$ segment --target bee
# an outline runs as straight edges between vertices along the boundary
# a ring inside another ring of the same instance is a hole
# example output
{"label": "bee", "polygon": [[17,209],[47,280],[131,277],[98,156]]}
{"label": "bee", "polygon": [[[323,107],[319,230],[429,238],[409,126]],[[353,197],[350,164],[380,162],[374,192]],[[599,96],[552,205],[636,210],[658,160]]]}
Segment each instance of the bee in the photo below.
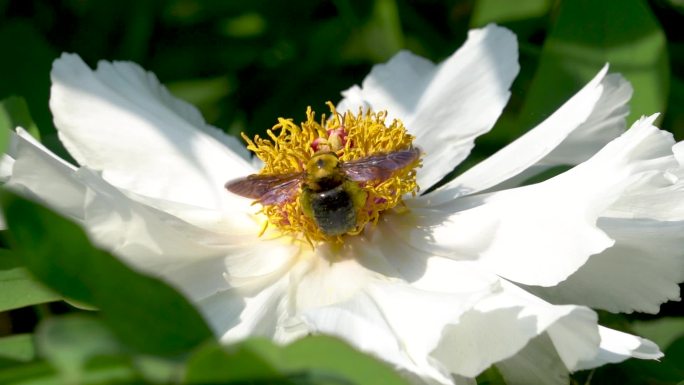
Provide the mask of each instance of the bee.
{"label": "bee", "polygon": [[303,172],[275,175],[266,175],[254,174],[227,182],[224,187],[234,194],[253,199],[264,205],[274,205],[287,203],[299,198],[300,207],[305,215],[312,219],[321,231],[328,236],[342,235],[356,228],[358,212],[366,205],[367,195],[361,184],[374,181],[381,182],[391,177],[394,173],[403,169],[414,163],[421,155],[420,149],[412,147],[408,149],[374,155],[351,161],[341,161],[335,153],[322,151],[315,153],[307,163]]}

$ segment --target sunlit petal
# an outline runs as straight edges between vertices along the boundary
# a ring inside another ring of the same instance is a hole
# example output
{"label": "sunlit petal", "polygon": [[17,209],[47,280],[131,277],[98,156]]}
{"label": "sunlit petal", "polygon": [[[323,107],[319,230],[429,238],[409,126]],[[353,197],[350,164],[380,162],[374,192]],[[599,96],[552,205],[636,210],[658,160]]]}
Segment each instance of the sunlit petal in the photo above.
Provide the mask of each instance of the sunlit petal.
{"label": "sunlit petal", "polygon": [[596,323],[597,317],[591,309],[575,306],[554,306],[540,300],[509,283],[503,283],[503,290],[480,301],[456,323],[445,328],[440,343],[432,353],[433,357],[441,362],[452,371],[465,376],[474,377],[491,365],[514,355],[526,346],[528,342],[542,333],[546,333],[553,342],[557,353],[566,366],[571,366],[584,357],[593,357],[598,348],[599,341]]}
{"label": "sunlit petal", "polygon": [[430,248],[443,255],[461,259],[477,259],[500,276],[528,285],[553,286],[566,279],[586,262],[590,256],[601,252],[616,243],[598,225],[597,221],[624,193],[645,177],[678,166],[671,155],[672,137],[652,126],[653,117],[637,122],[631,130],[609,144],[588,161],[554,178],[538,184],[459,200],[429,209],[416,209],[412,228],[405,230],[419,249]]}
{"label": "sunlit petal", "polygon": [[648,340],[619,331],[603,327],[599,327],[600,343],[600,348],[598,354],[591,359],[580,361],[572,370],[580,370],[593,368],[610,363],[618,363],[632,357],[643,359],[659,359],[664,355],[654,343]]}
{"label": "sunlit petal", "polygon": [[97,70],[93,71],[76,55],[65,54],[53,64],[50,106],[62,143],[78,162],[95,170],[102,170],[104,179],[115,185],[140,194],[218,210],[230,204],[222,185],[228,180],[254,171],[248,161],[236,152],[237,139],[226,137],[213,128],[205,125],[193,107],[172,97],[153,75],[128,62],[100,62]]}
{"label": "sunlit petal", "polygon": [[475,138],[491,129],[499,116],[510,96],[509,88],[519,69],[517,61],[517,44],[515,36],[505,29],[494,25],[490,25],[482,29],[470,31],[468,38],[462,47],[440,64],[436,65],[425,59],[408,52],[401,52],[385,64],[375,66],[360,88],[356,86],[347,91],[337,109],[343,111],[348,109],[355,111],[360,107],[370,107],[375,110],[387,110],[390,118],[400,118],[416,139],[416,144],[426,152],[422,169],[418,176],[418,184],[425,190],[440,180],[466,157],[474,145]]}
{"label": "sunlit petal", "polygon": [[604,145],[622,133],[625,128],[624,119],[628,112],[627,104],[631,95],[631,85],[618,75],[606,75],[608,69],[606,65],[589,83],[548,118],[524,135],[485,160],[467,171],[436,191],[426,196],[433,204],[444,202],[460,196],[479,192],[495,187],[500,190],[507,186],[514,187],[531,177],[552,167],[562,165],[575,165],[588,159]]}

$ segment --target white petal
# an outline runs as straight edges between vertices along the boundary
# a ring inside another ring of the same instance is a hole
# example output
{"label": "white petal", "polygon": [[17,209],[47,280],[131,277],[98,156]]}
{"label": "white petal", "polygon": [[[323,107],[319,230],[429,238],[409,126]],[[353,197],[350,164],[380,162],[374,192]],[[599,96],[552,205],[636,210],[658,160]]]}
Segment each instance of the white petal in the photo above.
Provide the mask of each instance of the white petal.
{"label": "white petal", "polygon": [[477,261],[461,260],[442,257],[432,251],[441,251],[437,248],[417,249],[407,236],[414,229],[416,224],[413,220],[415,213],[386,213],[375,228],[365,230],[368,237],[368,243],[376,247],[377,251],[357,248],[358,259],[363,265],[376,267],[380,264],[367,262],[370,256],[375,252],[383,258],[388,267],[380,271],[383,275],[398,278],[421,290],[436,292],[453,293],[462,293],[481,290],[485,291],[498,286],[499,278],[484,268]]}
{"label": "white petal", "polygon": [[[164,279],[173,283],[176,287],[181,288],[184,294],[192,301],[197,303],[218,293],[228,290],[232,288],[231,284],[225,279],[225,262],[226,256],[222,255],[212,258],[189,258],[183,263],[173,263],[173,261],[169,261],[169,267],[163,266],[159,268],[159,273],[163,274]],[[226,251],[227,254],[235,253],[235,251]]]}
{"label": "white petal", "polygon": [[631,95],[631,85],[618,75],[605,76],[608,69],[607,65],[589,83],[542,123],[521,137],[428,196],[433,203],[445,202],[458,196],[475,193],[495,187],[500,190],[502,182],[506,186],[514,187],[540,172],[558,165],[575,165],[588,159],[602,147],[623,132],[625,128],[624,119],[628,112],[627,103]]}
{"label": "white petal", "polygon": [[[283,277],[296,261],[297,252],[293,252],[292,247],[284,247],[273,242],[266,241],[249,245],[226,247],[223,253],[213,257],[190,256],[177,262],[171,260],[167,261],[167,266],[158,269],[157,274],[163,274],[164,279],[173,283],[182,290],[192,301],[214,303],[216,299],[211,298],[217,295],[220,297],[222,292],[228,292],[228,297],[237,296],[250,297],[274,284]],[[214,314],[218,314],[221,320],[224,316],[217,310]],[[224,328],[220,334],[226,333]]]}
{"label": "white petal", "polygon": [[29,197],[36,198],[57,211],[78,220],[83,220],[83,204],[85,197],[85,187],[74,179],[75,168],[57,157],[20,127],[15,134],[11,133],[11,145],[5,158],[13,160],[6,162],[12,166],[7,175],[6,187],[14,191]]}
{"label": "white petal", "polygon": [[399,368],[440,383],[451,383],[450,376],[427,358],[429,353],[437,344],[445,324],[456,321],[461,313],[472,306],[479,299],[498,288],[499,279],[491,274],[479,271],[477,265],[437,257],[425,258],[406,248],[387,254],[391,249],[382,246],[393,244],[393,240],[381,237],[374,231],[371,239],[361,236],[350,239],[342,248],[325,246],[317,249],[306,265],[298,264],[299,272],[291,274],[294,293],[292,303],[309,331],[337,335],[360,348],[394,364]]}
{"label": "white petal", "polygon": [[321,308],[313,309],[304,312],[303,316],[312,331],[335,335],[348,340],[361,350],[371,353],[395,365],[400,369],[407,370],[442,384],[451,384],[450,375],[441,365],[428,357],[429,353],[438,343],[442,329],[451,322],[457,322],[459,315],[473,304],[474,299],[480,297],[481,293],[464,294],[460,295],[422,291],[397,283],[384,283],[378,282],[368,286],[348,301]]}
{"label": "white petal", "polygon": [[258,214],[259,208],[249,199],[236,197],[231,203],[231,207],[226,207],[222,210],[210,209],[141,195],[125,190],[121,191],[132,200],[172,215],[198,227],[220,235],[219,238],[206,242],[217,244],[242,244],[254,241],[263,228],[265,217]]}
{"label": "white petal", "polygon": [[87,201],[85,211],[85,226],[94,241],[126,260],[132,265],[143,269],[152,275],[159,276],[174,284],[192,299],[197,301],[218,292],[238,287],[246,291],[260,290],[271,285],[283,276],[296,261],[302,247],[284,239],[259,239],[256,232],[250,235],[217,234],[196,227],[166,213],[161,212],[129,199],[124,194],[86,170],[79,170],[78,175],[88,186]]}
{"label": "white petal", "polygon": [[[256,235],[251,238],[251,243],[246,239],[230,244],[231,236],[212,233],[189,224],[173,216],[131,200],[90,170],[80,168],[75,177],[86,186],[83,225],[94,243],[116,255],[133,267],[171,283],[191,299],[195,301],[232,286],[225,280],[225,274],[231,271],[230,263],[234,261],[233,257],[260,249],[254,246]],[[278,258],[265,259],[265,255],[253,260],[252,267],[259,261],[264,265],[272,266]],[[267,268],[262,268],[257,274],[263,274]],[[224,242],[215,242],[220,238]]]}
{"label": "white petal", "polygon": [[198,306],[216,334],[227,344],[252,336],[261,336],[275,339],[280,342],[291,342],[294,338],[303,336],[298,331],[287,329],[289,299],[287,295],[291,290],[291,272],[296,269],[296,264],[301,253],[301,245],[286,243],[281,239],[260,240],[250,244],[239,245],[235,244],[221,248],[225,251],[220,256],[186,258],[181,264],[168,262],[166,268],[159,270],[163,277],[181,289]]}
{"label": "white petal", "polygon": [[[575,165],[587,160],[597,152],[605,145],[623,133],[627,127],[625,119],[629,113],[629,104],[633,91],[631,84],[619,74],[609,74],[601,82],[602,89],[601,96],[595,104],[588,118],[574,130],[570,134],[566,139],[545,158],[541,162],[544,166],[565,165]],[[561,124],[557,120],[555,124]]]}
{"label": "white petal", "polygon": [[520,351],[513,356],[495,364],[504,379],[507,385],[567,385],[569,382],[569,373],[556,351],[553,343],[547,334],[543,334],[534,338]]}
{"label": "white petal", "polygon": [[677,166],[672,157],[667,157],[672,145],[671,135],[660,131],[651,124],[655,116],[636,123],[632,129],[608,145],[589,160],[564,173],[542,183],[480,196],[471,196],[428,209],[414,209],[416,221],[407,235],[418,249],[431,249],[444,255],[462,259],[477,259],[500,276],[527,285],[552,286],[564,280],[582,266],[592,254],[596,254],[613,245],[615,241],[596,225],[598,218],[630,188],[651,175]]}
{"label": "white petal", "polygon": [[631,357],[643,359],[657,359],[663,356],[655,344],[647,340],[611,329],[599,326],[597,331],[601,341],[598,350],[591,356],[579,361],[572,367],[566,367],[556,351],[556,346],[546,333],[531,340],[526,347],[512,357],[495,364],[508,385],[564,385],[568,383],[568,371],[572,371],[589,369],[607,364],[620,362]]}
{"label": "white petal", "polygon": [[223,184],[230,179],[254,172],[249,162],[236,153],[230,139],[217,140],[221,135],[214,129],[203,124],[196,110],[184,103],[171,97],[154,76],[134,64],[125,62],[100,62],[96,71],[91,71],[78,56],[65,54],[53,64],[50,106],[62,141],[69,152],[79,163],[103,172],[104,178],[115,185],[142,195],[210,208],[223,208],[232,197],[224,190]]}
{"label": "white petal", "polygon": [[591,257],[588,262],[566,280],[551,288],[527,287],[533,292],[554,303],[576,303],[613,312],[630,312],[634,311],[658,313],[660,304],[669,300],[679,300],[680,296],[678,283],[684,281],[684,261],[682,247],[684,243],[684,221],[664,222],[651,220],[611,219],[603,219],[598,224],[617,242],[614,246],[597,255]]}
{"label": "white petal", "polygon": [[[40,200],[60,213],[69,217],[81,224],[94,242],[121,257],[132,265],[157,275],[162,275],[180,265],[188,265],[206,258],[226,256],[226,245],[215,242],[218,235],[193,226],[173,216],[132,200],[123,193],[103,180],[95,173],[87,169],[76,169],[57,157],[22,130],[12,137],[13,144],[9,156],[14,158],[13,166],[6,186],[16,192]],[[219,235],[225,239],[230,239],[229,235]],[[242,245],[248,240],[242,237]]]}
{"label": "white petal", "polygon": [[189,261],[225,255],[226,251],[221,247],[213,247],[202,243],[204,237],[214,239],[217,235],[201,230],[170,215],[145,206],[131,200],[92,171],[82,168],[75,175],[86,187],[84,225],[93,241],[137,267],[142,268],[156,275],[163,275],[167,269],[172,269],[175,264],[184,264]]}
{"label": "white petal", "polygon": [[572,192],[559,189],[528,188],[516,190],[511,190],[491,196],[477,207],[454,213],[437,208],[433,210],[414,208],[412,214],[416,217],[415,228],[407,231],[406,235],[413,246],[455,259],[480,261],[483,267],[501,276],[515,281],[547,286],[554,285],[563,280],[586,262],[590,255],[597,253],[612,245],[612,240],[592,224],[586,213],[586,203],[580,199],[572,200]]}
{"label": "white petal", "polygon": [[288,303],[283,299],[288,290],[288,277],[284,277],[273,284],[253,292],[246,292],[240,289],[231,289],[219,292],[203,299],[198,302],[199,307],[222,342],[231,343],[250,337],[258,336],[274,338],[277,332],[282,315],[286,315],[286,309],[282,307]]}
{"label": "white petal", "polygon": [[216,334],[225,343],[230,343],[250,337],[257,336],[272,338],[279,342],[288,342],[303,335],[287,329],[288,307],[288,294],[291,286],[289,271],[297,261],[297,255],[292,249],[271,241],[264,241],[249,246],[231,247],[221,256],[209,258],[187,258],[185,263],[170,264],[169,268],[163,269],[163,278],[182,290],[198,307]]}
{"label": "white petal", "polygon": [[0,183],[6,183],[11,175],[11,171],[13,167],[14,163],[14,159],[5,152],[0,159]]}
{"label": "white petal", "polygon": [[684,242],[684,168],[666,148],[672,143],[669,134],[659,132],[652,126],[653,137],[661,136],[662,156],[653,162],[662,166],[645,173],[622,192],[621,196],[602,215],[598,223],[599,227],[615,240],[615,245],[601,253],[590,258],[588,262],[566,280],[553,287],[546,288],[530,287],[532,291],[554,303],[576,303],[617,312],[629,312],[636,311],[657,313],[660,304],[669,300],[678,300],[680,296],[678,283],[684,281],[684,261],[682,249]]}
{"label": "white petal", "polygon": [[249,290],[255,290],[272,284],[286,273],[293,273],[297,262],[303,259],[302,255],[310,253],[302,249],[303,244],[293,243],[285,237],[271,240],[264,240],[231,248],[231,252],[223,261],[224,265],[222,271],[225,280],[233,287],[239,287]]}
{"label": "white petal", "polygon": [[362,88],[354,87],[347,91],[338,109],[357,111],[359,107],[370,107],[375,110],[386,110],[390,119],[399,118],[416,138],[415,143],[427,153],[423,160],[423,167],[418,174],[418,184],[425,190],[440,180],[468,155],[476,137],[490,130],[496,121],[510,96],[509,88],[518,71],[516,38],[510,31],[492,24],[482,29],[470,30],[467,40],[461,48],[439,65],[435,65],[427,60],[406,52],[399,53],[386,64],[375,66],[363,83]]}
{"label": "white petal", "polygon": [[601,339],[599,353],[593,359],[584,360],[574,367],[573,370],[581,370],[594,368],[605,364],[621,362],[632,357],[642,359],[649,359],[656,360],[664,356],[657,346],[651,341],[635,336],[615,330],[603,327],[599,327],[599,334]]}
{"label": "white petal", "polygon": [[438,360],[454,373],[469,377],[474,377],[493,364],[511,357],[525,347],[530,340],[545,332],[549,335],[557,353],[566,367],[572,367],[582,358],[591,357],[595,354],[599,341],[596,326],[596,315],[591,309],[575,306],[562,306],[550,305],[512,285],[504,283],[504,290],[477,303],[472,310],[465,313],[458,322],[447,326],[443,331],[442,338],[439,345],[432,353],[432,357]]}
{"label": "white petal", "polygon": [[[619,218],[634,218],[651,219],[659,221],[684,221],[684,159],[682,155],[684,141],[680,142],[667,151],[664,157],[669,163],[660,170],[646,175],[631,185],[625,192],[609,209],[605,214],[606,217]],[[663,136],[669,137],[670,134],[663,132]],[[667,142],[672,144],[672,138]]]}

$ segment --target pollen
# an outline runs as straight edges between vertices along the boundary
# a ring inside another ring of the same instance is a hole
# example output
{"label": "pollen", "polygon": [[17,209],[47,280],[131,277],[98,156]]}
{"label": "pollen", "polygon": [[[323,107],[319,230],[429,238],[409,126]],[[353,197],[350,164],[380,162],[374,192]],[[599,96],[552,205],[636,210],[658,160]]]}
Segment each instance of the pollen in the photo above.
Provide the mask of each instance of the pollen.
{"label": "pollen", "polygon": [[[291,119],[279,118],[277,124],[267,131],[267,138],[255,136],[253,140],[242,134],[247,146],[264,164],[259,176],[300,175],[304,178],[308,161],[316,154],[323,152],[333,152],[341,163],[358,161],[375,155],[388,154],[412,148],[413,136],[408,134],[402,122],[396,119],[387,125],[387,113],[360,109],[356,112],[348,111],[340,114],[329,101],[330,116],[322,115],[318,121],[311,107],[307,108],[305,121],[298,125]],[[345,236],[361,234],[368,226],[376,226],[382,212],[392,209],[401,204],[404,196],[417,194],[419,188],[416,182],[416,170],[421,164],[418,156],[411,164],[393,171],[389,177],[355,182],[361,190],[361,202],[355,206],[356,222],[349,231],[341,235],[330,235],[320,228],[298,198],[304,193],[303,186],[298,186],[294,197],[272,204],[263,204],[260,212],[267,217],[269,225],[275,226],[282,233],[304,239],[313,245],[318,242],[343,242]]]}

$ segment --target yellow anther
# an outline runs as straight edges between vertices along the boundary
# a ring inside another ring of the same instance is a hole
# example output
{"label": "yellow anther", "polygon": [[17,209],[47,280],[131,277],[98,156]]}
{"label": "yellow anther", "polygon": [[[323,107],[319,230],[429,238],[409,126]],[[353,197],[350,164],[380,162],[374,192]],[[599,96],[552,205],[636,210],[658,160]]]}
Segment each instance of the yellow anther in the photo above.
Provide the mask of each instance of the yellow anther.
{"label": "yellow anther", "polygon": [[[297,126],[291,119],[279,118],[277,124],[267,131],[268,140],[255,135],[253,141],[243,134],[248,149],[264,162],[260,175],[278,175],[299,173],[303,172],[307,163],[317,151],[334,151],[342,163],[355,161],[379,154],[386,154],[411,148],[414,137],[407,133],[401,121],[393,120],[388,126],[385,122],[387,116],[386,112],[359,111],[355,113],[349,111],[339,114],[332,103],[327,102],[330,112],[330,118],[316,121],[314,111],[309,107],[306,112],[306,121]],[[409,193],[414,194],[419,190],[416,181],[416,169],[420,163],[417,159],[414,164],[396,171],[388,179],[359,183],[359,187],[367,194],[365,205],[357,213],[357,226],[346,234],[350,235],[360,234],[368,224],[376,224],[381,213],[402,203],[402,196]],[[298,198],[283,203],[264,205],[262,212],[268,217],[268,223],[277,227],[280,231],[294,236],[301,235],[309,242],[326,241],[334,243],[339,242],[344,238],[337,235],[329,236],[319,229],[314,220],[303,212]]]}

